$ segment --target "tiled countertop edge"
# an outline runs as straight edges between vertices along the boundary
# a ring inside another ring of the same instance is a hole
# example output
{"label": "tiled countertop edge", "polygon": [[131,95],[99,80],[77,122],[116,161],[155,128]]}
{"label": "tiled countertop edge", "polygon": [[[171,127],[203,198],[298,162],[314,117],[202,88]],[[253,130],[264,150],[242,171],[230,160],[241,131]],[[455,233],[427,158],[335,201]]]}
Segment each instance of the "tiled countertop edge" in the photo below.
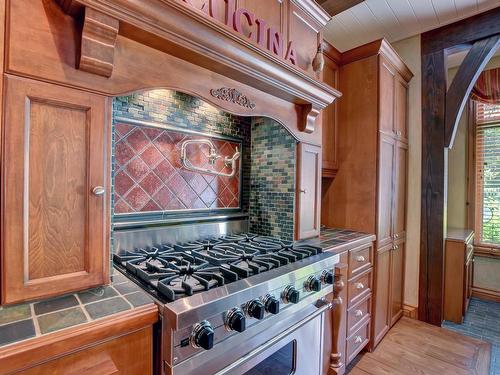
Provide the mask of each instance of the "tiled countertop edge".
{"label": "tiled countertop edge", "polygon": [[22,370],[61,356],[67,355],[79,350],[112,338],[150,326],[158,321],[158,308],[156,304],[151,303],[139,307],[89,322],[58,331],[7,345],[0,348],[0,361],[2,369],[5,373]]}

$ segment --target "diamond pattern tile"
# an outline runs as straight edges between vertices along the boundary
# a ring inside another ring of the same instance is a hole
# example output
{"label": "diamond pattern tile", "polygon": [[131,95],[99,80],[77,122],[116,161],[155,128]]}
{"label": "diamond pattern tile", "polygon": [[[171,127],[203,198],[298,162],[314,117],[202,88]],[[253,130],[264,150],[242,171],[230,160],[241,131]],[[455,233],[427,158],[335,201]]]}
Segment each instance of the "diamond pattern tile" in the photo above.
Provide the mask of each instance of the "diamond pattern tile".
{"label": "diamond pattern tile", "polygon": [[[180,157],[182,142],[189,139],[200,139],[199,136],[187,135],[181,132],[124,124],[115,124],[115,175],[114,179],[115,193],[114,209],[116,214],[125,213],[194,209],[239,207],[240,171],[232,178],[217,176],[210,174],[183,169]],[[229,174],[230,168],[224,164],[224,157],[232,157],[238,144],[230,141],[212,139],[218,154],[223,156],[211,164],[208,157],[209,147],[205,145],[190,144],[187,155],[193,165]]]}

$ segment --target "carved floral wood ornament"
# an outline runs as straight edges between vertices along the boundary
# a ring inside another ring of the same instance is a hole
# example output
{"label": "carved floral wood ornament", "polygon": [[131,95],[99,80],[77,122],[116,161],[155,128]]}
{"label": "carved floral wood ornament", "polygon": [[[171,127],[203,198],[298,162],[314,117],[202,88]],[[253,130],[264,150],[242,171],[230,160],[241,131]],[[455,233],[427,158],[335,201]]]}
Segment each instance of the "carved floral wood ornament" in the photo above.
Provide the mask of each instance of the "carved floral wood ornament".
{"label": "carved floral wood ornament", "polygon": [[256,104],[251,101],[248,97],[242,94],[242,93],[235,89],[223,87],[218,89],[212,89],[210,92],[213,97],[226,101],[231,102],[246,108],[253,109],[256,107]]}

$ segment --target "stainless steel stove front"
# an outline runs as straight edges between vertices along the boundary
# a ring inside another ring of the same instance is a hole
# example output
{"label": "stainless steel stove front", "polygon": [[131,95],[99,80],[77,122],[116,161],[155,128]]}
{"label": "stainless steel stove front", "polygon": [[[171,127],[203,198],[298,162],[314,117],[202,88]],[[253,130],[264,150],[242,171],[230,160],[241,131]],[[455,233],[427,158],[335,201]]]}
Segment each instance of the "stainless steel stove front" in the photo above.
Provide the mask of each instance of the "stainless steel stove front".
{"label": "stainless steel stove front", "polygon": [[[253,368],[263,361],[266,367],[266,358],[275,354],[280,357],[291,357],[288,370],[286,364],[270,373],[278,375],[282,374],[321,375],[322,353],[322,337],[324,314],[331,306],[330,298],[333,291],[332,285],[324,284],[320,291],[312,291],[304,286],[311,275],[320,276],[324,270],[332,270],[339,260],[338,255],[323,253],[318,255],[211,290],[167,304],[162,306],[163,328],[163,347],[164,373],[168,375],[188,375],[237,374],[254,375]],[[224,322],[227,312],[236,307],[243,307],[247,301],[264,296],[268,293],[274,294],[278,298],[287,285],[292,285],[299,291],[301,296],[298,303],[283,303],[277,315],[267,314],[263,320],[248,319],[244,332],[230,332],[225,329]],[[196,324],[208,320],[214,331],[214,347],[208,351],[186,344]],[[272,359],[267,362],[277,362]],[[286,356],[280,351],[287,352]]]}

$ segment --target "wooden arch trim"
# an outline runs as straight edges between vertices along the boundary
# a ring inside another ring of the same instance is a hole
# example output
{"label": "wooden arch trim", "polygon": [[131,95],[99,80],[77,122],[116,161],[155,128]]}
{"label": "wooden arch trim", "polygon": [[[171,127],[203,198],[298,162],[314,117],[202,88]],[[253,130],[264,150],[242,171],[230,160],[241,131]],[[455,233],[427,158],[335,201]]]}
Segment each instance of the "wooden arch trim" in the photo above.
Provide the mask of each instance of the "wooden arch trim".
{"label": "wooden arch trim", "polygon": [[446,96],[445,129],[445,147],[452,148],[455,136],[462,113],[471,92],[479,76],[500,45],[500,33],[489,38],[477,41],[473,45],[460,66],[457,73],[452,82]]}

